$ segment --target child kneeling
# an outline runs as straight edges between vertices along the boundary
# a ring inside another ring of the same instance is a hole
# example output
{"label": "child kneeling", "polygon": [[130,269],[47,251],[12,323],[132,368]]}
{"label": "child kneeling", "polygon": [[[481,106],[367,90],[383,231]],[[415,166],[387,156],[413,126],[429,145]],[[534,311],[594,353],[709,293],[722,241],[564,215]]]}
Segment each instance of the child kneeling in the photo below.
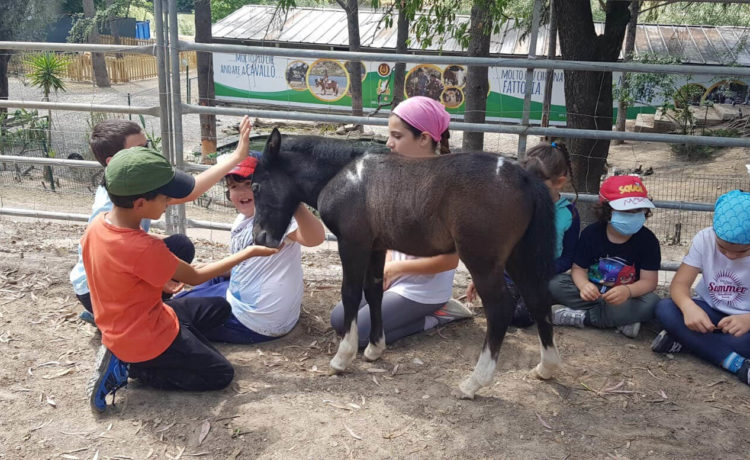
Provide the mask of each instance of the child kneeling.
{"label": "child kneeling", "polygon": [[[134,147],[115,154],[105,170],[105,186],[113,205],[112,211],[98,214],[88,227],[81,241],[83,263],[87,277],[96,323],[102,334],[102,345],[97,356],[95,372],[87,388],[93,411],[102,412],[107,408],[106,396],[127,384],[128,377],[139,379],[142,383],[156,388],[195,391],[215,390],[223,388],[231,382],[234,372],[232,365],[209,343],[204,334],[222,324],[231,313],[230,305],[221,297],[162,300],[162,287],[170,280],[192,284],[198,284],[214,277],[250,257],[274,254],[279,250],[252,246],[234,255],[200,268],[193,267],[171,253],[163,240],[148,234],[140,226],[142,219],[158,219],[164,212],[170,198],[180,199],[190,195],[196,185],[193,177],[175,170],[161,154],[144,147]],[[240,142],[247,148],[247,139]]]}
{"label": "child kneeling", "polygon": [[[715,205],[713,225],[700,231],[694,238],[689,251],[678,270],[670,286],[671,298],[662,300],[657,307],[656,314],[665,328],[652,343],[652,350],[661,353],[675,353],[686,350],[707,361],[737,375],[743,383],[750,384],[750,309],[750,202],[750,193],[736,190],[720,196]],[[696,288],[697,298],[691,298],[690,289],[699,273],[703,276]]]}

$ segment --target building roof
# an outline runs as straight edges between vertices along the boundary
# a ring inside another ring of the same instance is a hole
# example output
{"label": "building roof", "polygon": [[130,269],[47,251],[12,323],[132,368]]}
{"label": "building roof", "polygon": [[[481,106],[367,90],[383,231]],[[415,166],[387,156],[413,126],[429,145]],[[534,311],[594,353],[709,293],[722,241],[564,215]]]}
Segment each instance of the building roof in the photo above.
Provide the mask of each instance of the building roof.
{"label": "building roof", "polygon": [[[246,5],[213,25],[212,32],[215,41],[262,45],[277,45],[285,47],[344,49],[348,46],[348,36],[346,16],[342,9],[315,8],[293,8],[286,14],[276,11],[276,6],[256,5]],[[700,26],[656,25],[644,24],[637,27],[635,47],[636,56],[645,54],[677,58],[683,63],[750,66],[750,28],[723,26]],[[359,14],[361,45],[363,50],[396,51],[396,27],[387,28],[381,21],[384,14],[378,11],[361,10]],[[508,57],[528,55],[528,37],[509,20],[491,39],[490,54]],[[537,55],[547,55],[548,26],[540,27],[537,45]],[[442,53],[453,54],[464,51],[455,39],[448,37],[442,47]],[[438,41],[424,50],[435,52],[441,51]],[[469,22],[469,16],[463,15],[456,18],[458,23]],[[423,51],[419,43],[412,43],[410,51]],[[596,23],[597,33],[603,33],[604,24]],[[556,55],[560,56],[559,41]]]}

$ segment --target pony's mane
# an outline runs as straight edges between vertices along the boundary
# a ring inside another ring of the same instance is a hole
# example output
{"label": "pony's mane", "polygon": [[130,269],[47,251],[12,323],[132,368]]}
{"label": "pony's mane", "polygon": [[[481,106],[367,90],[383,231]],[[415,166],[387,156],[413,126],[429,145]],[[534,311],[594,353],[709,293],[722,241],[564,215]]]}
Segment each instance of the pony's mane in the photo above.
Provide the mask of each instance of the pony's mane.
{"label": "pony's mane", "polygon": [[358,142],[350,140],[329,138],[320,136],[282,136],[281,151],[288,151],[298,153],[303,153],[307,156],[320,161],[336,160],[343,158],[352,159],[368,153],[387,153],[387,149],[374,143],[371,145],[363,145]]}

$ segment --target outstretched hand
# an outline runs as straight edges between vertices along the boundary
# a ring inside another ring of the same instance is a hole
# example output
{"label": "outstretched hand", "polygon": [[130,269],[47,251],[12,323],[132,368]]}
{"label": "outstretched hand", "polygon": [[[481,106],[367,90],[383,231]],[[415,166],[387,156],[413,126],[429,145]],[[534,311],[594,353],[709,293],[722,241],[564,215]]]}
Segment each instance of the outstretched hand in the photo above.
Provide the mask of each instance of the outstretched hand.
{"label": "outstretched hand", "polygon": [[241,161],[245,159],[249,154],[249,148],[250,144],[249,137],[252,130],[252,124],[249,117],[245,115],[240,123],[239,134],[239,138],[238,145],[234,153],[239,156],[238,160]]}

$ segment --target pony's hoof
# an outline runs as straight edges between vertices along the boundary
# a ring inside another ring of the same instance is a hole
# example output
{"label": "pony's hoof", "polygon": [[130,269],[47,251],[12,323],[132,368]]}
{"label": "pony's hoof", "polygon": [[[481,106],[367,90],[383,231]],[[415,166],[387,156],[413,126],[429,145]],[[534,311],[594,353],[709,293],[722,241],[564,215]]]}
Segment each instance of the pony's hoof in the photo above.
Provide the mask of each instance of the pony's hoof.
{"label": "pony's hoof", "polygon": [[330,365],[332,373],[336,374],[345,372],[351,363],[352,359],[347,360],[343,359],[337,355],[330,361]]}
{"label": "pony's hoof", "polygon": [[552,378],[555,370],[544,366],[540,363],[530,371],[530,376],[537,379],[544,380],[548,380]]}
{"label": "pony's hoof", "polygon": [[385,348],[385,342],[381,339],[377,344],[369,343],[365,350],[363,355],[366,361],[375,361],[379,359],[383,355]]}
{"label": "pony's hoof", "polygon": [[455,393],[459,399],[464,399],[473,400],[476,392],[480,387],[471,375],[459,385],[458,389]]}

